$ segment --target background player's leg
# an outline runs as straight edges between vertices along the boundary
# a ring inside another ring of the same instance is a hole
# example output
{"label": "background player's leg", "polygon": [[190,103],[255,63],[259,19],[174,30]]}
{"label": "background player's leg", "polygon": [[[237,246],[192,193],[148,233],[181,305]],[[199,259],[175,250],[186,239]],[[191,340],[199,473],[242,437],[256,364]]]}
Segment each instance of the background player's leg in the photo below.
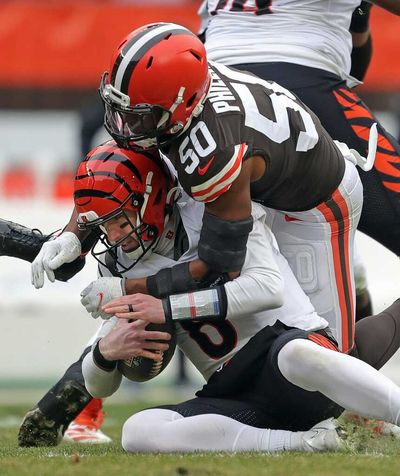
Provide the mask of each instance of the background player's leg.
{"label": "background player's leg", "polygon": [[355,334],[355,342],[356,344],[353,355],[375,368],[379,370],[395,353],[400,348],[400,298],[390,306],[379,314],[367,317],[356,323]]}
{"label": "background player's leg", "polygon": [[[85,408],[93,399],[86,388],[82,371],[82,363],[96,339],[105,335],[114,326],[114,321],[110,319],[102,322],[78,360],[69,367],[62,378],[45,395],[26,415],[20,427],[18,438],[19,446],[53,446],[59,443],[68,426]],[[100,417],[100,424],[102,408],[97,405],[96,409],[88,406],[87,413],[79,416],[89,417],[93,422],[90,436],[98,442],[108,442],[108,437],[103,438],[96,420],[95,409]],[[83,426],[78,421],[74,423]],[[97,431],[97,435],[92,434]],[[88,417],[83,419],[87,421]]]}
{"label": "background player's leg", "polygon": [[355,287],[356,297],[356,322],[364,318],[373,314],[372,303],[370,294],[368,290],[367,275],[366,268],[362,257],[359,251],[357,244],[357,233],[354,245],[354,256],[353,254],[354,270]]}
{"label": "background player's leg", "polygon": [[26,415],[19,430],[18,439],[19,446],[53,446],[59,443],[65,430],[69,424],[86,406],[93,398],[88,392],[85,387],[82,372],[82,361],[84,357],[89,351],[91,347],[87,347],[79,359],[79,360],[70,366],[62,377]]}

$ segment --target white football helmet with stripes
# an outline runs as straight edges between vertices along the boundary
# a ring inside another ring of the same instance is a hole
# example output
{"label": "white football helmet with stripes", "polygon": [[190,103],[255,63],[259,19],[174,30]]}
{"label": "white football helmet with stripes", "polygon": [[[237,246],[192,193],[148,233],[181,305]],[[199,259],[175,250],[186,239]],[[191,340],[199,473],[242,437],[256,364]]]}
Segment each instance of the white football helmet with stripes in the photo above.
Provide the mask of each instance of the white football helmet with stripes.
{"label": "white football helmet with stripes", "polygon": [[117,143],[124,148],[138,150],[153,148],[165,143],[188,127],[192,116],[200,114],[210,83],[206,53],[203,45],[196,35],[184,27],[173,23],[159,23],[146,25],[130,33],[121,43],[114,54],[109,72],[104,72],[100,86],[100,93],[105,105],[105,127]]}

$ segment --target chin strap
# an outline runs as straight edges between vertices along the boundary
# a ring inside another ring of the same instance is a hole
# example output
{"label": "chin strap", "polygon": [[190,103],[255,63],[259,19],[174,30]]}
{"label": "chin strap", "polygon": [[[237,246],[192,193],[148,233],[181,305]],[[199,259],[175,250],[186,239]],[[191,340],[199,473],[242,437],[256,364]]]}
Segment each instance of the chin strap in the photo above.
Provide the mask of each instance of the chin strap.
{"label": "chin strap", "polygon": [[143,203],[142,205],[139,213],[137,213],[136,220],[136,228],[138,228],[139,229],[143,222],[143,218],[145,215],[149,197],[152,191],[152,186],[151,184],[153,176],[153,172],[151,171],[150,170],[146,176],[146,180],[145,187],[143,195]]}

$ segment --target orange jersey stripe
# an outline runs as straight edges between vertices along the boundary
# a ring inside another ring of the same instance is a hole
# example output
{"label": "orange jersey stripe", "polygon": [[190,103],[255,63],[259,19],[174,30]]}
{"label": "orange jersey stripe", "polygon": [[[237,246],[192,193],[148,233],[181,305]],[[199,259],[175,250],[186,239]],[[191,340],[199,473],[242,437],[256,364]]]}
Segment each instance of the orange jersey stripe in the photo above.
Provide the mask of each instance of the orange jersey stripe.
{"label": "orange jersey stripe", "polygon": [[[342,343],[342,351],[347,352],[353,347],[354,335],[354,324],[353,320],[354,312],[354,306],[351,282],[349,251],[349,222],[347,206],[338,189],[332,196],[332,201],[337,208],[341,216],[336,216],[331,207],[324,203],[317,207],[319,211],[323,214],[330,226],[331,230],[331,243],[335,275],[336,286],[338,294],[341,317]],[[339,227],[339,219],[342,225]]]}
{"label": "orange jersey stripe", "polygon": [[[233,182],[228,180],[241,168],[242,161],[247,148],[247,144],[241,144],[234,163],[230,169],[220,178],[215,182],[210,185],[206,188],[199,188],[199,186],[196,186],[196,191],[192,190],[192,194],[193,198],[202,201],[208,202],[216,199],[227,190],[229,189]],[[214,189],[218,188],[218,185],[226,181],[230,181],[222,188],[212,193]],[[208,195],[205,197],[203,196]]]}
{"label": "orange jersey stripe", "polygon": [[335,351],[339,351],[339,349],[335,346],[333,342],[331,341],[326,337],[320,334],[316,333],[311,333],[308,335],[308,339],[325,348]]}
{"label": "orange jersey stripe", "polygon": [[[333,195],[333,198],[341,211],[343,219],[343,228],[344,256],[344,271],[346,275],[346,281],[349,287],[348,292],[350,295],[350,299],[351,319],[355,314],[353,296],[351,282],[352,284],[351,275],[351,268],[349,248],[350,246],[350,227],[349,212],[348,207],[346,202],[343,198],[339,190],[336,190]],[[353,345],[354,337],[354,325],[351,326],[352,331],[351,340],[351,346]]]}

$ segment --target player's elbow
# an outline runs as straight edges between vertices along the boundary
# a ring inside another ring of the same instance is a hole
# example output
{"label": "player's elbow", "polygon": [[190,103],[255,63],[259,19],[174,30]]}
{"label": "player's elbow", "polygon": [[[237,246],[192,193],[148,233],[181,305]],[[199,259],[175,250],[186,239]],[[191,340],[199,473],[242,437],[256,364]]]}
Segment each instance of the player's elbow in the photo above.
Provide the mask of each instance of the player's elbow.
{"label": "player's elbow", "polygon": [[92,353],[88,353],[85,357],[82,363],[82,372],[84,379],[85,387],[92,397],[97,398],[106,398],[112,395],[119,388],[122,378],[122,374],[116,369],[110,372],[107,372],[98,368],[94,362],[92,357]]}
{"label": "player's elbow", "polygon": [[114,371],[109,374],[98,375],[87,378],[84,373],[85,385],[89,393],[95,398],[106,398],[114,394],[118,389],[122,380],[122,375],[118,371]]}
{"label": "player's elbow", "polygon": [[[151,410],[144,410],[133,415],[124,423],[122,430],[121,444],[124,450],[129,453],[152,453],[167,452],[172,450],[169,442],[174,439],[168,433],[168,427],[162,419],[157,419],[158,409]],[[155,413],[156,418],[152,417]]]}
{"label": "player's elbow", "polygon": [[92,382],[85,380],[85,386],[88,391],[93,398],[100,398],[98,399],[106,398],[110,396],[114,393],[114,390],[108,387],[102,386],[104,385],[99,385],[95,382]]}
{"label": "player's elbow", "polygon": [[274,292],[272,301],[271,308],[274,309],[278,308],[282,306],[284,302],[284,298],[283,289],[284,288],[277,290]]}
{"label": "player's elbow", "polygon": [[269,296],[269,308],[272,309],[278,308],[282,306],[284,302],[284,282],[283,278],[280,274],[276,274],[272,280],[270,275],[269,278],[264,285],[264,294]]}

